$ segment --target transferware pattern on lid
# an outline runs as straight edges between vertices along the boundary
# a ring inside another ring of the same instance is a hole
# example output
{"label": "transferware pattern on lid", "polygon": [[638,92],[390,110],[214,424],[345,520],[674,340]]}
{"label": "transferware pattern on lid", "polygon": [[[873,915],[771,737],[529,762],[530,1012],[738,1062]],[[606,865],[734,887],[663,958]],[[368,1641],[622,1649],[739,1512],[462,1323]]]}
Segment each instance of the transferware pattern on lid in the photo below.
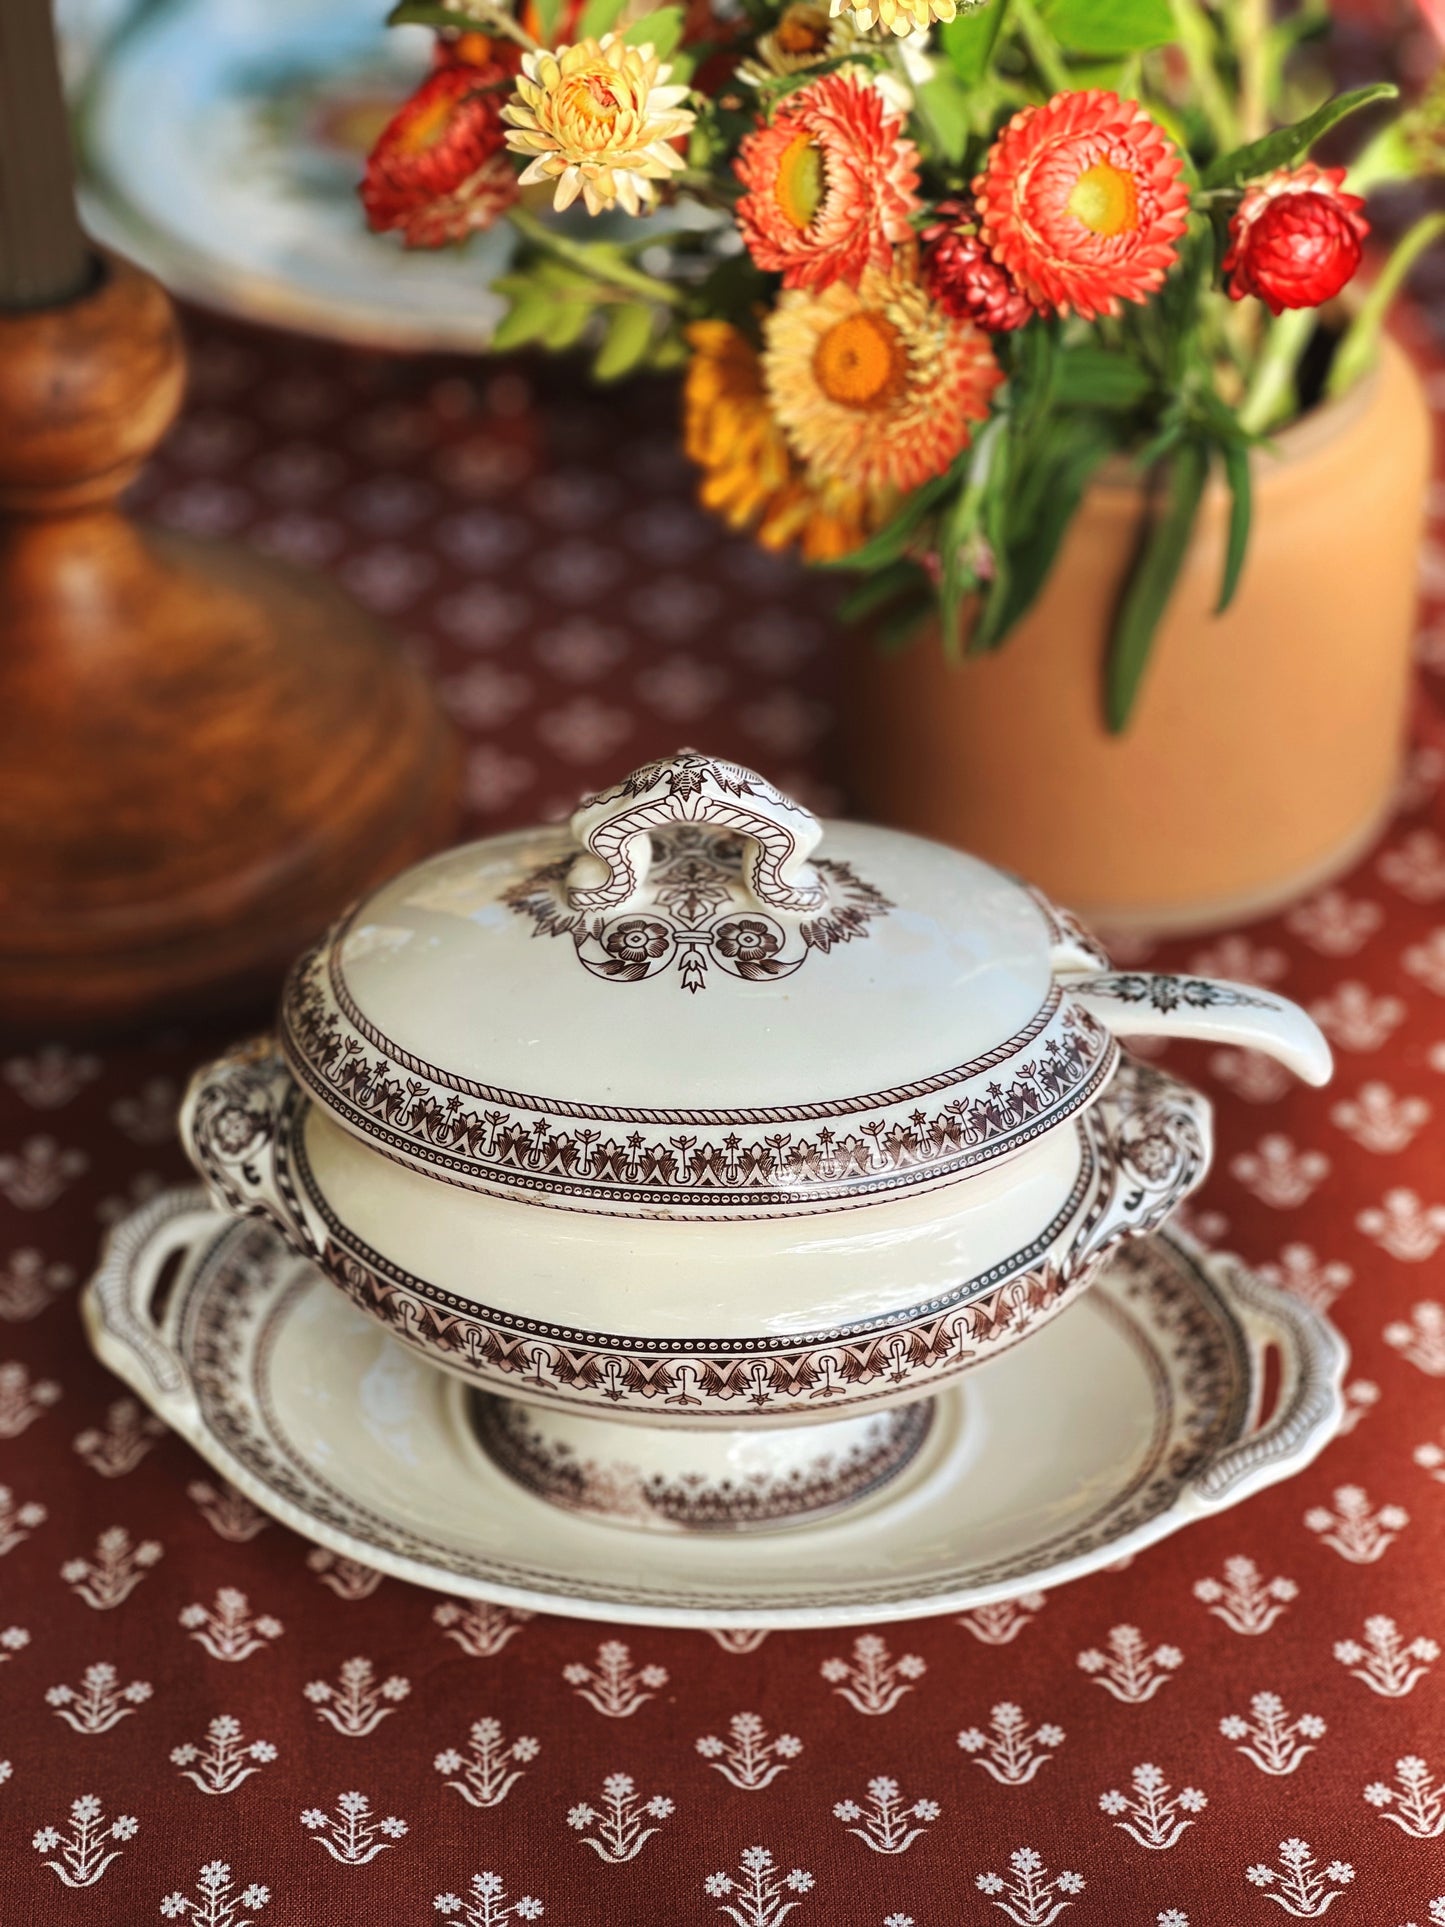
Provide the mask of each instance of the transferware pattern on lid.
{"label": "transferware pattern on lid", "polygon": [[960,1178],[1054,1129],[1090,1101],[1115,1067],[1116,1047],[1107,1029],[1054,985],[1053,957],[1085,943],[1032,891],[969,856],[894,831],[817,819],[750,770],[685,750],[584,801],[570,822],[450,850],[381,887],[297,964],[283,1000],[282,1039],[296,1078],[339,1123],[386,1154],[458,1185],[575,1209],[704,1218],[830,1210]]}

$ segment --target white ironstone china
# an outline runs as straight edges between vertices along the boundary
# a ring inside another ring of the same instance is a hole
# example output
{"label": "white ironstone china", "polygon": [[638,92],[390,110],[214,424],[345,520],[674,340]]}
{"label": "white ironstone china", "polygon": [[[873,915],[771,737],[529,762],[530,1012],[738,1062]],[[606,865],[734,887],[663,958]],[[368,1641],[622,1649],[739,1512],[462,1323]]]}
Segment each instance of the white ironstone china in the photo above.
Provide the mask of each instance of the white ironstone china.
{"label": "white ironstone china", "polygon": [[[1329,1047],[1304,1013],[1270,992],[1198,978],[1112,971],[1093,939],[1025,886],[962,854],[890,831],[818,820],[751,771],[683,750],[584,802],[567,825],[447,851],[375,891],[295,968],[283,999],[279,1038],[241,1047],[198,1075],[182,1113],[186,1146],[221,1208],[260,1215],[406,1346],[490,1396],[477,1432],[516,1478],[564,1506],[666,1530],[776,1527],[861,1499],[925,1451],[931,1416],[904,1409],[1046,1326],[1081,1291],[1120,1241],[1150,1233],[1202,1179],[1210,1157],[1209,1107],[1196,1092],[1120,1053],[1117,1035],[1186,1033],[1264,1049],[1315,1082],[1329,1075]],[[636,1503],[653,1462],[711,1497],[703,1508]]]}
{"label": "white ironstone china", "polygon": [[[396,1346],[263,1223],[218,1216],[197,1190],[162,1194],[119,1225],[83,1300],[86,1323],[99,1357],[253,1503],[332,1552],[424,1586],[517,1608],[641,1624],[740,1628],[834,1626],[975,1609],[1096,1571],[1301,1469],[1327,1444],[1341,1421],[1345,1346],[1325,1317],[1222,1256],[1204,1255],[1174,1232],[1136,1240],[1115,1253],[1090,1291],[1028,1345],[987,1362],[934,1400],[932,1420],[905,1472],[844,1511],[785,1533],[734,1538],[700,1530],[646,1539],[550,1503],[501,1471],[478,1445],[473,1392]],[[1276,1406],[1260,1422],[1267,1352],[1278,1359]]]}

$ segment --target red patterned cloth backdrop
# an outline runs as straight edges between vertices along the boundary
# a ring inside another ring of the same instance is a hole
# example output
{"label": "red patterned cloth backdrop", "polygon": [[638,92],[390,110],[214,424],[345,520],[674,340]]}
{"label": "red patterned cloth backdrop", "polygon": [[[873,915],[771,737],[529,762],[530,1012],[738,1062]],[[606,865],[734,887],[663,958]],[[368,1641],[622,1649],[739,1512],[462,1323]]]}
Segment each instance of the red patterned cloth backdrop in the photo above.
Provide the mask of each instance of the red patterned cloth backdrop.
{"label": "red patterned cloth backdrop", "polygon": [[[987,1611],[851,1633],[716,1637],[522,1615],[435,1597],[318,1552],[259,1514],[146,1415],[88,1355],[75,1297],[106,1225],[184,1171],[172,1119],[186,1074],[222,1038],[171,1030],[116,1047],[17,1049],[0,1071],[0,1918],[8,1924],[186,1921],[200,1927],[546,1922],[556,1927],[964,1927],[1003,1919],[1027,1927],[1232,1927],[1289,1917],[1384,1927],[1445,1921],[1445,761],[1425,730],[1384,843],[1354,874],[1283,918],[1204,943],[1160,946],[1159,960],[1280,987],[1312,1008],[1338,1049],[1334,1087],[1308,1092],[1256,1056],[1175,1045],[1170,1056],[1218,1099],[1220,1156],[1192,1223],[1334,1315],[1352,1343],[1348,1429],[1303,1476],[1093,1579]],[[191,405],[142,491],[146,511],[173,525],[232,534],[331,571],[412,639],[468,738],[469,828],[481,832],[559,811],[589,785],[688,739],[741,758],[828,808],[830,624],[818,585],[733,539],[692,508],[665,393],[586,399],[546,376],[372,359],[197,323]],[[1427,688],[1445,674],[1445,622],[1428,604],[1421,650]],[[1426,591],[1445,593],[1445,563],[1430,549]]]}

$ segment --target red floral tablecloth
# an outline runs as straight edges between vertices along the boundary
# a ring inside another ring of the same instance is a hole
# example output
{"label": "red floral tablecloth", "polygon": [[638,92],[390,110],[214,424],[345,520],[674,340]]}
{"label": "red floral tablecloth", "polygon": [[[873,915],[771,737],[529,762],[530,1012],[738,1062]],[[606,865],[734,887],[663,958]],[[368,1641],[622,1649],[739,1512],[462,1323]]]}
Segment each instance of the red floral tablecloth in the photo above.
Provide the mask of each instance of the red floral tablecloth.
{"label": "red floral tablecloth", "polygon": [[[549,1922],[558,1927],[956,1927],[1008,1920],[1022,1927],[1233,1927],[1290,1917],[1385,1927],[1445,1918],[1445,759],[1425,731],[1386,841],[1354,874],[1278,921],[1157,954],[1280,988],[1312,1007],[1339,1051],[1334,1087],[1309,1093],[1254,1056],[1174,1046],[1173,1058],[1218,1098],[1220,1158],[1193,1222],[1334,1315],[1352,1343],[1348,1430],[1304,1475],[1113,1570],[1046,1598],[872,1631],[717,1638],[523,1615],[443,1600],[313,1551],[225,1487],[90,1359],[75,1300],[106,1224],[184,1172],[172,1118],[185,1075],[222,1037],[171,1031],[104,1049],[27,1045],[0,1063],[0,1902],[6,1924],[184,1921],[203,1927]],[[146,511],[180,527],[233,534],[329,569],[414,641],[467,734],[470,828],[486,830],[562,809],[586,786],[687,739],[738,756],[830,807],[828,609],[816,582],[722,534],[692,508],[664,392],[587,399],[565,376],[388,362],[197,323],[191,406],[141,493]],[[1427,685],[1445,673],[1445,620],[1428,608],[1421,643]],[[1445,556],[1428,550],[1426,592],[1445,594]]]}

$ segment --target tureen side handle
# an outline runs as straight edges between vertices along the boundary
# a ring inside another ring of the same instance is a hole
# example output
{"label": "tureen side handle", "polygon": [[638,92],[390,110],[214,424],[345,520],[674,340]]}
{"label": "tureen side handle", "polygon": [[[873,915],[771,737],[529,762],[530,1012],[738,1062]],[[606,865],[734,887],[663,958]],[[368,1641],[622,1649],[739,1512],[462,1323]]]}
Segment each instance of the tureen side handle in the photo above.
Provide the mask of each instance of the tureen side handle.
{"label": "tureen side handle", "polygon": [[1157,1230],[1206,1177],[1213,1153],[1212,1106],[1204,1095],[1170,1075],[1123,1054],[1114,1077],[1084,1119],[1106,1168],[1108,1186],[1100,1203],[1080,1228],[1064,1262],[1068,1274],[1092,1273],[1120,1245]]}
{"label": "tureen side handle", "polygon": [[1280,1379],[1274,1409],[1264,1423],[1210,1461],[1193,1479],[1189,1495],[1199,1513],[1211,1512],[1232,1504],[1301,1467],[1301,1446],[1312,1444],[1311,1458],[1334,1437],[1344,1416],[1343,1381],[1350,1354],[1343,1338],[1327,1318],[1302,1301],[1269,1284],[1231,1254],[1202,1254],[1176,1233],[1169,1235],[1210,1272],[1222,1273],[1251,1347],[1256,1403],[1262,1390],[1265,1358],[1271,1348],[1280,1358]]}
{"label": "tureen side handle", "polygon": [[[176,1338],[185,1298],[186,1270],[207,1232],[214,1232],[218,1221],[204,1190],[192,1188],[168,1191],[131,1213],[110,1232],[99,1264],[82,1295],[81,1310],[91,1344],[104,1363],[137,1391],[175,1429],[189,1435],[199,1423],[199,1410]],[[171,1278],[171,1265],[178,1259],[182,1270]],[[164,1300],[157,1310],[157,1297],[164,1289]]]}
{"label": "tureen side handle", "polygon": [[194,1074],[180,1111],[180,1137],[192,1164],[205,1182],[216,1209],[234,1214],[265,1216],[291,1248],[303,1257],[317,1258],[320,1248],[280,1160],[286,1134],[296,1108],[306,1100],[272,1038],[264,1035],[236,1047]]}
{"label": "tureen side handle", "polygon": [[761,908],[801,916],[816,914],[827,902],[824,887],[808,861],[823,834],[819,820],[752,770],[684,749],[673,756],[644,766],[613,788],[584,800],[570,820],[570,829],[583,848],[568,876],[568,901],[574,912],[610,910],[628,905],[642,895],[651,864],[651,833],[667,825],[706,824],[729,830],[746,841],[743,880]]}
{"label": "tureen side handle", "polygon": [[1333,1067],[1331,1048],[1317,1024],[1296,1003],[1256,987],[1200,977],[1162,973],[1112,971],[1061,975],[1059,981],[1070,997],[1121,1038],[1133,1035],[1197,1038],[1260,1051],[1278,1060],[1307,1083],[1318,1086],[1329,1082]]}

